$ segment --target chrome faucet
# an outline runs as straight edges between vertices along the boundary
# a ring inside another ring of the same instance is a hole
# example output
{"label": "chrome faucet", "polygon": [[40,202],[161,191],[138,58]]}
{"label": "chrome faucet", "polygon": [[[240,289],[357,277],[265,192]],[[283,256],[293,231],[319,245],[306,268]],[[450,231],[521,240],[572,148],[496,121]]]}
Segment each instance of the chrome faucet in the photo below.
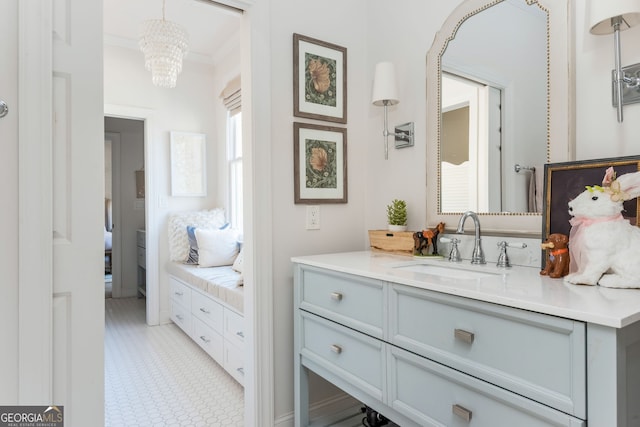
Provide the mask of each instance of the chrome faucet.
{"label": "chrome faucet", "polygon": [[486,263],[484,254],[481,245],[481,241],[480,224],[479,219],[476,213],[472,211],[466,211],[462,216],[459,221],[456,233],[460,234],[464,232],[464,224],[467,218],[471,217],[474,222],[475,232],[475,242],[471,262],[473,264],[484,264]]}

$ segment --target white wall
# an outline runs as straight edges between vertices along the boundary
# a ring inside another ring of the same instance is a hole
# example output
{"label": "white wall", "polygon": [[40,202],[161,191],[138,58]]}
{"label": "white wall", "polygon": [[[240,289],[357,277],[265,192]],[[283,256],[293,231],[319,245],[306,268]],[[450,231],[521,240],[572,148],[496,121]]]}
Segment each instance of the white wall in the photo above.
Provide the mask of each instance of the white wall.
{"label": "white wall", "polygon": [[[576,91],[576,156],[577,160],[604,158],[640,154],[639,136],[640,132],[640,104],[635,104],[624,107],[624,123],[618,124],[611,99],[611,71],[614,65],[613,35],[596,36],[589,33],[588,1],[574,1],[575,11]],[[621,32],[622,54],[622,66],[640,63],[640,50],[637,45],[640,41],[640,26]]]}
{"label": "white wall", "polygon": [[[365,197],[367,161],[366,155],[371,141],[367,138],[365,100],[370,97],[370,83],[366,77],[366,31],[364,9],[367,4],[365,0],[354,1],[328,0],[319,5],[306,0],[276,0],[271,2],[271,55],[273,59],[271,88],[272,98],[271,106],[272,122],[271,128],[272,154],[271,159],[254,159],[255,162],[270,161],[272,165],[273,217],[273,254],[275,382],[275,416],[279,417],[289,414],[293,408],[293,371],[292,266],[290,260],[292,256],[316,253],[364,249],[366,242],[366,232],[363,226],[365,215]],[[329,123],[297,118],[293,117],[293,36],[293,32],[339,45],[347,48],[348,109],[347,118],[348,204],[320,204],[320,230],[305,231],[306,205],[294,204],[293,157],[293,121],[329,125]],[[327,393],[319,390],[311,399],[321,399]],[[253,70],[259,70],[260,66],[253,65]]]}
{"label": "white wall", "polygon": [[169,322],[168,280],[163,266],[168,258],[167,223],[169,213],[177,211],[208,209],[224,205],[224,201],[218,195],[217,176],[215,172],[208,173],[207,178],[208,197],[171,197],[169,131],[184,131],[207,134],[207,166],[209,171],[216,171],[218,156],[218,129],[225,126],[216,116],[216,105],[220,102],[218,98],[219,92],[214,89],[213,66],[190,62],[185,62],[182,73],[178,77],[177,87],[173,89],[158,88],[152,85],[150,72],[145,70],[143,56],[141,52],[113,46],[104,46],[104,92],[105,104],[127,106],[152,110],[154,127],[151,132],[150,140],[154,147],[155,158],[146,166],[146,172],[154,174],[158,200],[147,200],[147,209],[154,208],[158,211],[156,224],[147,224],[147,233],[158,232],[159,252],[159,274],[161,322]]}

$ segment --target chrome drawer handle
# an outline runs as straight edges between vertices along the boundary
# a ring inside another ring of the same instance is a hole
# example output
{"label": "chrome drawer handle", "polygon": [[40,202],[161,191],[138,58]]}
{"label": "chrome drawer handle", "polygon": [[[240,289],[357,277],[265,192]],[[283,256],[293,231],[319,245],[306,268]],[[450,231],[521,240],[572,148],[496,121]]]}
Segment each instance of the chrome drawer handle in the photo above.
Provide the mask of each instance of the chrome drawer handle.
{"label": "chrome drawer handle", "polygon": [[177,291],[173,293],[178,296],[183,296],[183,292],[182,292]]}
{"label": "chrome drawer handle", "polygon": [[243,331],[239,331],[235,333],[237,334],[236,335],[242,338],[244,338],[244,334]]}
{"label": "chrome drawer handle", "polygon": [[236,371],[242,375],[244,375],[244,370],[241,366],[240,368],[237,368]]}
{"label": "chrome drawer handle", "polygon": [[333,300],[337,301],[341,301],[343,297],[343,294],[338,292],[332,292],[330,295]]}
{"label": "chrome drawer handle", "polygon": [[176,318],[181,321],[184,320],[183,316],[179,314],[178,315],[177,313]]}
{"label": "chrome drawer handle", "polygon": [[452,405],[452,413],[459,417],[468,422],[470,422],[470,421],[472,417],[472,411],[469,410],[460,405],[457,404],[453,404],[455,405]]}
{"label": "chrome drawer handle", "polygon": [[341,354],[342,350],[342,347],[334,344],[330,346],[331,351],[337,354]]}
{"label": "chrome drawer handle", "polygon": [[209,314],[212,313],[204,308],[200,308],[199,310],[204,313],[207,314]]}
{"label": "chrome drawer handle", "polygon": [[474,340],[474,333],[470,332],[460,329],[455,329],[454,332],[454,336],[455,338],[460,340],[469,344],[472,344]]}
{"label": "chrome drawer handle", "polygon": [[200,338],[203,342],[208,343],[211,341],[205,338],[207,337],[203,336],[200,336]]}

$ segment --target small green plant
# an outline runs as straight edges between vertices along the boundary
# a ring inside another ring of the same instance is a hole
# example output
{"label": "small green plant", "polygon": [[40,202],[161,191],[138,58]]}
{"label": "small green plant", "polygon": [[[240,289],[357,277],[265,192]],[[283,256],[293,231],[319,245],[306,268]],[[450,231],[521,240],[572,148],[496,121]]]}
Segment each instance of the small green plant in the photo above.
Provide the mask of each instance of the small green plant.
{"label": "small green plant", "polygon": [[387,210],[388,224],[392,225],[405,226],[407,223],[407,211],[406,202],[403,200],[394,199],[389,206],[387,204]]}

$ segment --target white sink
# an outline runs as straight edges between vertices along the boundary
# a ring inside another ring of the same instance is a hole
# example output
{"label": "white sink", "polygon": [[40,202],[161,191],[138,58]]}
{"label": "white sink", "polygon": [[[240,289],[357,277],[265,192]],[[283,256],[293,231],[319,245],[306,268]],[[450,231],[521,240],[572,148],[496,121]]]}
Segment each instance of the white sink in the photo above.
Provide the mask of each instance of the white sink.
{"label": "white sink", "polygon": [[457,279],[478,279],[498,276],[504,274],[504,271],[498,271],[489,266],[484,265],[480,266],[455,264],[437,265],[433,265],[436,263],[444,263],[443,261],[427,262],[416,261],[414,262],[406,262],[389,265],[392,269],[398,270],[438,276]]}

